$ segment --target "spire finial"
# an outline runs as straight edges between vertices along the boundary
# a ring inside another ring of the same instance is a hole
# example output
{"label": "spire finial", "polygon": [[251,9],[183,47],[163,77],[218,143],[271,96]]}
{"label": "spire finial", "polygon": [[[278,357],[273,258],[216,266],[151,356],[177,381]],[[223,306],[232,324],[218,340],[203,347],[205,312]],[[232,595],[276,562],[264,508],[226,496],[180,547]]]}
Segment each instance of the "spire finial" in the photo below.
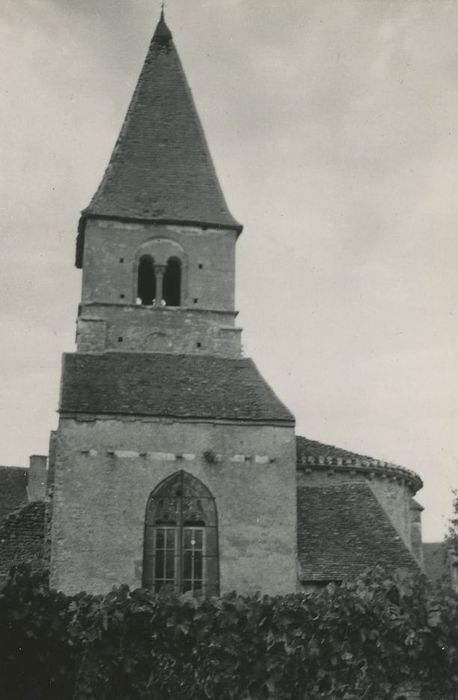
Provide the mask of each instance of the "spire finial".
{"label": "spire finial", "polygon": [[165,21],[165,8],[166,4],[165,0],[161,0],[161,11],[160,18],[153,36],[153,41],[162,45],[168,45],[172,38],[172,35]]}

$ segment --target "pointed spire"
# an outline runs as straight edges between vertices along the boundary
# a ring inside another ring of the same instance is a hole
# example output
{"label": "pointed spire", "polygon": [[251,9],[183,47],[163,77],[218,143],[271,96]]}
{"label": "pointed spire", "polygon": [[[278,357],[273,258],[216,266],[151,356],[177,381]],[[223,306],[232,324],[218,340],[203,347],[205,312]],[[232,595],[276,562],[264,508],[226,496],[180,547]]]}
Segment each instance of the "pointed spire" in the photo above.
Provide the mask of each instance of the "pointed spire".
{"label": "pointed spire", "polygon": [[161,10],[160,19],[157,26],[153,36],[153,40],[160,43],[165,44],[169,43],[172,39],[172,34],[165,21],[165,4],[163,1],[161,5]]}
{"label": "pointed spire", "polygon": [[81,229],[88,216],[163,223],[185,224],[209,227],[234,229],[239,233],[242,228],[230,214],[215,171],[205,137],[184,72],[162,9],[161,16],[150,45],[149,50],[121,131],[102,181],[88,208],[82,212]]}

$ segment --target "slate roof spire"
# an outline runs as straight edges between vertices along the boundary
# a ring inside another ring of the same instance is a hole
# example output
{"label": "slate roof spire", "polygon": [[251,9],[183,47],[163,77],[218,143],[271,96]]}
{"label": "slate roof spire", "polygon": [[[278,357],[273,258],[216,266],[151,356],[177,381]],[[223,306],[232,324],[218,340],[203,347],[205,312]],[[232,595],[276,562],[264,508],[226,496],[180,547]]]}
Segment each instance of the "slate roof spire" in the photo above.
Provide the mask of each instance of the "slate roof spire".
{"label": "slate roof spire", "polygon": [[135,90],[120,133],[101,183],[89,206],[82,212],[81,231],[88,217],[114,218],[124,220],[190,224],[233,229],[240,233],[242,228],[229,211],[217,177],[191,92],[162,9],[160,18],[155,31]]}

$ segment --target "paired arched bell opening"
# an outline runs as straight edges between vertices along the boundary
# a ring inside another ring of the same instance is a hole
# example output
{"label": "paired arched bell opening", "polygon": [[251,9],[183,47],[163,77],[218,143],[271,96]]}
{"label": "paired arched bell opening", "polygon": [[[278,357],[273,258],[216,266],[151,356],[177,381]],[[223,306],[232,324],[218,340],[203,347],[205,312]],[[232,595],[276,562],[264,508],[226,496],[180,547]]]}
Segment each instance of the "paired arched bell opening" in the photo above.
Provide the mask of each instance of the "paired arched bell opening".
{"label": "paired arched bell opening", "polygon": [[216,503],[213,497],[205,485],[187,472],[179,471],[166,479],[152,492],[147,503],[145,525],[143,569],[143,586],[151,589],[156,592],[173,592],[178,594],[189,592],[217,595],[219,591],[218,536]]}
{"label": "paired arched bell opening", "polygon": [[157,264],[152,256],[146,254],[141,257],[138,265],[137,298],[142,305],[151,306],[168,306],[177,307],[182,305],[182,269],[181,260],[177,257],[169,257],[165,265]]}

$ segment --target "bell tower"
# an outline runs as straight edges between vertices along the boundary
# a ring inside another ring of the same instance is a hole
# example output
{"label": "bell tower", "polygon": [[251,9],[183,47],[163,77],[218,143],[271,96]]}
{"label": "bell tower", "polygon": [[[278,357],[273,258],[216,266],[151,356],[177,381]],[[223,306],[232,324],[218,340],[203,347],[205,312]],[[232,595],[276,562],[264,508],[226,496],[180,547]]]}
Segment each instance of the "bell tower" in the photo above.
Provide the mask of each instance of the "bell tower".
{"label": "bell tower", "polygon": [[171,34],[162,12],[118,139],[97,192],[81,216],[78,230],[76,264],[82,271],[82,296],[77,319],[77,351],[63,357],[58,429],[51,440],[51,579],[54,586],[71,593],[82,589],[100,593],[122,583],[183,591],[285,592],[295,590],[296,493],[294,419],[260,375],[253,362],[242,355],[234,305],[236,239],[243,229],[230,213],[221,190],[194,102]]}
{"label": "bell tower", "polygon": [[81,352],[120,351],[200,354],[209,353],[227,357],[240,357],[240,330],[235,325],[234,295],[235,277],[235,242],[242,229],[230,213],[221,190],[191,93],[169,30],[162,15],[154,35],[119,137],[102,181],[89,206],[83,211],[79,227],[76,265],[83,270],[82,299],[78,317],[77,346]]}

